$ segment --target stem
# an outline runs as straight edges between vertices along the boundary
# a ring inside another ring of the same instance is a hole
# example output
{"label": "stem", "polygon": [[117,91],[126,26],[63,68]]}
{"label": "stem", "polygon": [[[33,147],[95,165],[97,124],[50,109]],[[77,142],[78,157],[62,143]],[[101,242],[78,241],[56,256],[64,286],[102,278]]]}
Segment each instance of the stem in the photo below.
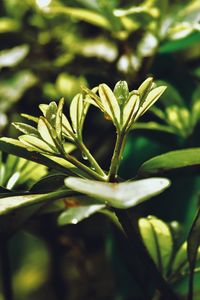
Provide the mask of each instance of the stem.
{"label": "stem", "polygon": [[81,142],[78,140],[76,141],[77,145],[81,151],[83,153],[84,153],[87,158],[91,164],[95,169],[96,172],[100,175],[104,177],[106,177],[106,175],[95,159],[90,152],[83,142]]}
{"label": "stem", "polygon": [[146,286],[146,279],[143,278],[141,273],[139,271],[142,263],[144,267],[150,280],[154,280],[154,284],[160,293],[163,300],[178,300],[178,298],[168,285],[158,270],[155,264],[152,259],[149,255],[147,249],[146,249],[136,227],[136,224],[133,223],[133,219],[136,223],[137,217],[133,218],[129,216],[128,210],[119,210],[115,209],[116,216],[117,216],[122,226],[126,236],[128,239],[131,247],[136,255],[135,259],[138,266],[138,275],[140,276],[140,280],[144,282],[144,286]]}
{"label": "stem", "polygon": [[113,154],[111,161],[111,163],[108,178],[109,181],[112,182],[116,180],[117,174],[119,167],[123,152],[125,144],[127,134],[123,131],[119,132],[117,132],[117,137],[115,146]]}
{"label": "stem", "polygon": [[187,299],[189,300],[193,300],[193,288],[194,274],[193,270],[191,271],[190,269],[189,282],[188,295]]}
{"label": "stem", "polygon": [[79,161],[74,157],[64,152],[62,154],[64,159],[65,159],[70,162],[78,168],[82,170],[94,179],[101,181],[105,181],[107,180],[107,176],[106,175],[102,176],[98,174],[98,173],[94,171],[90,168],[85,165]]}
{"label": "stem", "polygon": [[[78,137],[74,134],[75,133],[70,131],[70,134],[74,141],[77,146],[82,153],[84,153],[91,164],[95,169],[95,170],[101,177],[96,178],[96,176],[95,175],[95,179],[101,180],[105,181],[103,180],[107,179],[107,176],[97,162],[85,145],[82,140],[82,138],[76,138]],[[75,160],[73,164],[75,165],[79,168],[82,168],[82,170],[85,166],[87,169],[84,170],[87,174],[89,170],[94,171],[83,164],[81,163],[77,160],[77,161],[76,163]],[[66,157],[66,153],[63,153],[63,149],[60,149],[61,153]],[[79,165],[78,167],[77,164],[77,163],[78,161]],[[80,164],[82,164],[82,167],[80,167]],[[67,131],[69,131],[68,129]],[[96,172],[92,172],[94,173]]]}
{"label": "stem", "polygon": [[8,249],[7,241],[3,240],[5,241],[1,241],[1,248],[0,252],[1,258],[1,271],[2,285],[2,289],[4,300],[13,300],[13,294],[11,278],[11,273],[9,256]]}

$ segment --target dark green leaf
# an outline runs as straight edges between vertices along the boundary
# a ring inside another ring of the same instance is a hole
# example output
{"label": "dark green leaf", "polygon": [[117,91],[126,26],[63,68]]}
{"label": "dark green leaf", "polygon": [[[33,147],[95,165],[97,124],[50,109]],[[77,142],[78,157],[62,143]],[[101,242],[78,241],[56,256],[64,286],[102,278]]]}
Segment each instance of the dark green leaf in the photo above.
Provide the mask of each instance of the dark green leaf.
{"label": "dark green leaf", "polygon": [[64,180],[66,177],[66,175],[65,174],[61,174],[57,173],[59,174],[55,174],[44,177],[33,185],[30,190],[30,192],[49,192],[54,191],[64,186]]}
{"label": "dark green leaf", "polygon": [[76,168],[67,168],[63,166],[63,160],[61,164],[60,163],[40,154],[41,153],[35,152],[31,152],[26,150],[25,146],[24,146],[17,140],[12,139],[8,138],[1,138],[0,141],[0,149],[5,152],[24,158],[38,163],[57,170],[66,174],[70,175],[74,174],[74,173],[73,169],[75,170]]}
{"label": "dark green leaf", "polygon": [[195,167],[200,168],[200,148],[191,148],[189,149],[179,150],[168,152],[164,154],[155,157],[147,161],[140,167],[138,171],[138,175],[141,177],[149,176],[163,173],[169,171],[187,167]]}
{"label": "dark green leaf", "polygon": [[186,37],[185,38],[172,41],[167,41],[161,45],[161,46],[159,49],[159,53],[162,53],[160,54],[175,52],[188,47],[192,47],[190,46],[192,45],[199,42],[200,40],[200,34],[199,32],[195,32]]}
{"label": "dark green leaf", "polygon": [[200,245],[200,207],[199,209],[196,216],[191,228],[188,238],[188,249],[187,247],[188,254],[189,266],[190,272],[189,287],[188,300],[192,300],[193,299],[192,294],[193,296],[193,283],[194,271],[196,263],[198,253],[198,249]]}

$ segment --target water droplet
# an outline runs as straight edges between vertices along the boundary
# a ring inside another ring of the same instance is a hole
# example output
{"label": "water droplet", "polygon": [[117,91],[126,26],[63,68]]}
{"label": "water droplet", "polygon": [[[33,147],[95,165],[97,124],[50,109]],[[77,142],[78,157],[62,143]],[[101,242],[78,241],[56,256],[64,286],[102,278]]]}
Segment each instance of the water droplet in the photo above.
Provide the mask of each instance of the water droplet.
{"label": "water droplet", "polygon": [[82,157],[84,160],[88,160],[88,159],[87,155],[83,152],[82,153]]}
{"label": "water droplet", "polygon": [[96,170],[94,166],[91,166],[91,169],[95,171]]}
{"label": "water droplet", "polygon": [[179,229],[180,228],[180,224],[176,221],[171,221],[173,222],[170,222],[171,227],[174,229]]}
{"label": "water droplet", "polygon": [[52,120],[55,119],[56,115],[54,114],[52,114],[51,117]]}
{"label": "water droplet", "polygon": [[71,224],[77,224],[78,222],[78,220],[74,218],[74,220],[73,218],[71,222],[73,223]]}

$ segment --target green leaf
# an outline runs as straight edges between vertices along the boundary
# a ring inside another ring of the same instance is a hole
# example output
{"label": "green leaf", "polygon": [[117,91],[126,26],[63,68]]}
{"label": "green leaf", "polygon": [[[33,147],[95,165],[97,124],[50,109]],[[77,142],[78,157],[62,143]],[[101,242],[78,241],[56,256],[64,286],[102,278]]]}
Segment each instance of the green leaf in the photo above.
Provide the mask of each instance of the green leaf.
{"label": "green leaf", "polygon": [[168,126],[164,125],[160,125],[159,123],[153,122],[146,122],[142,123],[138,122],[134,124],[133,123],[132,129],[135,130],[149,130],[158,131],[174,134],[174,133],[173,129]]}
{"label": "green leaf", "polygon": [[83,98],[82,94],[77,94],[73,99],[70,106],[70,115],[74,131],[78,136],[80,139],[82,136],[82,129],[85,118],[90,104],[89,103],[84,101]]}
{"label": "green leaf", "polygon": [[[44,142],[48,144],[51,147],[56,148],[56,146],[54,140],[56,133],[52,131],[55,131],[51,126],[49,122],[43,117],[41,117],[39,118],[38,127],[38,131]],[[36,144],[37,146],[37,143]]]}
{"label": "green leaf", "polygon": [[60,214],[59,218],[58,219],[58,223],[59,225],[76,224],[85,219],[89,217],[98,211],[104,208],[106,206],[104,205],[89,205],[91,206],[81,207],[76,207],[67,209],[67,210]]}
{"label": "green leaf", "polygon": [[72,171],[77,168],[66,168],[63,164],[63,159],[60,163],[51,159],[54,157],[50,156],[50,157],[39,154],[41,153],[35,152],[31,152],[27,150],[25,145],[23,144],[18,140],[13,139],[9,138],[0,138],[0,149],[5,152],[24,158],[46,166],[57,170],[66,174],[71,175],[76,174]]}
{"label": "green leaf", "polygon": [[40,103],[39,108],[43,114],[44,116],[45,117],[46,117],[46,113],[48,108],[48,104],[41,104]]}
{"label": "green leaf", "polygon": [[60,13],[68,15],[77,19],[102,28],[109,30],[110,29],[110,25],[108,20],[101,15],[95,12],[89,10],[78,8],[69,7],[65,6],[66,7],[50,7],[44,10],[48,13],[51,13],[56,14]]}
{"label": "green leaf", "polygon": [[1,17],[0,20],[0,33],[4,33],[17,31],[19,30],[20,26],[21,25],[19,21],[6,17]]}
{"label": "green leaf", "polygon": [[4,215],[21,208],[31,206],[40,203],[46,202],[46,203],[66,197],[72,194],[72,192],[66,189],[64,190],[58,191],[50,193],[44,194],[32,194],[26,195],[14,196],[2,198],[0,200],[0,215]]}
{"label": "green leaf", "polygon": [[187,249],[189,265],[190,274],[189,277],[189,293],[188,300],[192,300],[193,290],[193,283],[194,271],[196,263],[198,252],[198,251],[200,244],[200,208],[199,208],[196,216],[193,223],[189,234],[187,243],[188,245]]}
{"label": "green leaf", "polygon": [[82,94],[78,93],[73,99],[70,106],[70,117],[72,122],[73,128],[75,133],[79,134],[80,132],[79,128],[80,124],[81,117],[83,112],[83,99]]}
{"label": "green leaf", "polygon": [[133,182],[115,183],[109,183],[83,179],[72,177],[70,177],[65,180],[65,185],[73,190],[101,200],[103,204],[106,204],[113,207],[121,209],[125,209],[129,207],[135,206],[162,192],[170,185],[170,180],[163,178],[153,178],[141,180]]}
{"label": "green leaf", "polygon": [[30,126],[30,125],[18,122],[13,122],[15,123],[12,123],[15,127],[17,129],[23,133],[25,134],[37,136],[39,135],[37,129],[32,126]]}
{"label": "green leaf", "polygon": [[105,84],[100,84],[99,87],[99,94],[103,105],[105,110],[108,115],[113,121],[116,126],[117,127],[118,127],[120,120],[120,108],[117,100],[111,89]]}
{"label": "green leaf", "polygon": [[[180,247],[177,252],[173,261],[171,269],[172,269],[172,276],[173,274],[174,273],[178,273],[176,272],[182,273],[189,270],[189,264],[187,252],[188,245],[187,247],[187,242],[184,242]],[[198,261],[200,258],[200,247],[199,245],[197,252],[197,257],[196,261]]]}
{"label": "green leaf", "polygon": [[140,104],[142,105],[144,101],[148,95],[152,88],[153,84],[153,79],[154,78],[150,77],[148,78],[139,86],[138,90],[140,97]]}
{"label": "green leaf", "polygon": [[59,102],[57,111],[56,116],[55,127],[57,135],[60,141],[61,141],[62,137],[62,115],[64,114],[62,114],[64,103],[64,98],[61,98]]}
{"label": "green leaf", "polygon": [[20,115],[28,120],[35,122],[33,123],[38,123],[39,119],[38,117],[33,116],[26,114],[23,113]]}
{"label": "green leaf", "polygon": [[73,139],[73,134],[72,136],[73,130],[68,120],[64,114],[62,114],[62,131],[66,138],[68,138],[71,142]]}
{"label": "green leaf", "polygon": [[21,135],[23,136],[19,136],[19,141],[25,145],[29,151],[33,151],[50,154],[54,154],[56,151],[57,150],[52,148],[54,147],[50,146],[42,140],[41,139],[34,136],[28,135]]}
{"label": "green leaf", "polygon": [[139,177],[144,177],[164,173],[168,171],[175,170],[182,168],[191,167],[195,167],[199,168],[200,166],[200,148],[190,148],[192,149],[187,149],[171,151],[161,155],[155,157],[147,161],[139,168],[138,173]]}
{"label": "green leaf", "polygon": [[182,271],[182,268],[186,267],[188,263],[187,256],[187,242],[184,242],[180,247],[177,252],[173,261],[171,269],[172,269],[172,274],[178,272]]}
{"label": "green leaf", "polygon": [[139,219],[139,227],[144,243],[157,266],[163,275],[166,276],[167,274],[173,251],[173,241],[170,230],[167,224],[155,217],[151,216],[147,218],[143,218]]}
{"label": "green leaf", "polygon": [[67,175],[58,173],[58,174],[49,175],[44,177],[38,181],[31,187],[30,192],[43,192],[41,193],[51,192],[63,187],[64,187],[64,179],[67,177],[65,176]]}
{"label": "green leaf", "polygon": [[29,47],[26,45],[21,45],[16,47],[15,47],[11,49],[5,50],[0,51],[0,68],[5,67],[13,67],[15,66],[26,57],[29,51]]}
{"label": "green leaf", "polygon": [[148,95],[144,101],[139,109],[137,114],[136,119],[140,116],[141,116],[156,102],[164,92],[166,89],[166,87],[164,86],[160,86],[156,88],[155,88],[148,93]]}
{"label": "green leaf", "polygon": [[184,49],[190,47],[195,45],[193,44],[197,44],[198,45],[199,40],[200,42],[200,34],[199,32],[195,32],[186,37],[181,39],[169,41],[164,42],[160,47],[158,51],[158,52],[162,54],[166,53],[170,53],[179,51],[182,49]]}
{"label": "green leaf", "polygon": [[135,116],[136,115],[139,108],[140,100],[139,95],[135,94],[133,94],[127,102],[124,107],[123,112],[123,124],[126,128],[127,127],[131,126],[134,120]]}

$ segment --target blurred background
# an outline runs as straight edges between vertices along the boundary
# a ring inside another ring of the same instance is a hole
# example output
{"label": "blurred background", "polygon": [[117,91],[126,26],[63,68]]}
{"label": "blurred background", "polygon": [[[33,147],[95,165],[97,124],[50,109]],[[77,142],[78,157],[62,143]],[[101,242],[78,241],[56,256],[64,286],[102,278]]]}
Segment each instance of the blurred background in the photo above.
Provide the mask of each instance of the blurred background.
{"label": "blurred background", "polygon": [[[146,160],[154,156],[171,150],[196,147],[200,147],[200,22],[200,4],[198,0],[148,0],[144,1],[130,0],[23,0],[0,0],[0,136],[17,137],[18,133],[10,123],[22,120],[20,113],[39,115],[38,105],[65,97],[66,108],[75,94],[81,91],[81,86],[93,87],[103,82],[113,88],[118,80],[127,80],[130,90],[137,88],[148,76],[153,76],[157,83],[167,84],[168,88],[157,104],[137,123],[128,140],[119,175],[125,179],[134,177],[139,166]],[[54,212],[36,216],[23,228],[10,239],[9,243],[15,298],[21,300],[29,299],[110,300],[132,300],[133,291],[137,294],[138,285],[134,286],[122,257],[123,249],[119,249],[120,239],[115,229],[104,216],[97,214],[75,225],[56,226]],[[142,206],[141,211],[144,216],[151,214],[170,222],[176,220],[181,224],[182,238],[186,237],[197,208],[200,186],[199,177],[192,173],[170,175],[173,182],[172,188],[160,196],[156,200]],[[99,112],[91,107],[84,129],[86,143],[104,168],[108,168],[114,143],[114,130],[110,122],[104,120]],[[22,176],[19,188],[27,189],[48,171],[42,166],[34,174],[33,167]],[[182,294],[186,293],[186,286],[183,282],[179,287]],[[3,157],[2,165],[7,158]]]}

